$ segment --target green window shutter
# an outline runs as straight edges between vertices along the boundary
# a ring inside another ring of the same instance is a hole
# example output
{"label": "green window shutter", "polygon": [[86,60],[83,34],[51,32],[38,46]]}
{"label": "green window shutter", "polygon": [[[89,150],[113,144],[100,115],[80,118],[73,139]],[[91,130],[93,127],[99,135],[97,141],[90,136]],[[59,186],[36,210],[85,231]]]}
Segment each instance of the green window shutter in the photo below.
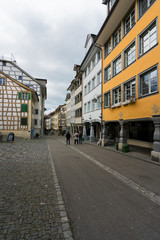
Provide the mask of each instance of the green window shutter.
{"label": "green window shutter", "polygon": [[18,92],[18,99],[22,99],[22,93],[20,92]]}
{"label": "green window shutter", "polygon": [[26,104],[21,104],[21,112],[28,112],[28,105]]}
{"label": "green window shutter", "polygon": [[21,118],[21,125],[24,125],[22,126],[27,125],[27,118]]}
{"label": "green window shutter", "polygon": [[28,100],[32,99],[31,98],[31,93],[28,93]]}

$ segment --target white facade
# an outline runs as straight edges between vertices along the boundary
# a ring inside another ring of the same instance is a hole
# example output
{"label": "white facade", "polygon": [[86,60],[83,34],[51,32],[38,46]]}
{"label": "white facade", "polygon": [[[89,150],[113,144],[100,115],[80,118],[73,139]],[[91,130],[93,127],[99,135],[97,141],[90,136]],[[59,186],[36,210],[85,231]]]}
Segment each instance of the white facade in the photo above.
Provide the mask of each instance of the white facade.
{"label": "white facade", "polygon": [[[102,82],[102,63],[101,48],[98,48],[100,47],[94,45],[94,39],[92,36],[92,46],[89,40],[88,43],[90,47],[81,65],[81,69],[83,72],[83,121],[84,125],[83,128],[84,132],[83,130],[84,139],[86,134],[90,137],[90,141],[94,141],[94,139],[100,138],[101,124],[101,104]],[[86,47],[88,50],[87,46]]]}
{"label": "white facade", "polygon": [[70,130],[71,124],[70,126],[71,118],[71,94],[69,93],[67,93],[66,98],[66,131],[70,131]]}

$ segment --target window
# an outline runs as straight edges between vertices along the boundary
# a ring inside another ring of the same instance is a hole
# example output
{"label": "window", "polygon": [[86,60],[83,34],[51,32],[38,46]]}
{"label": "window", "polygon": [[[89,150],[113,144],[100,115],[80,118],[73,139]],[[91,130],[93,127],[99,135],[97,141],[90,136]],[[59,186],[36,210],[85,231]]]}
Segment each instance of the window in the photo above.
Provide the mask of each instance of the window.
{"label": "window", "polygon": [[90,64],[88,66],[88,73],[90,73],[91,69]]}
{"label": "window", "polygon": [[113,35],[113,48],[114,48],[120,43],[121,39],[121,27],[120,25]]}
{"label": "window", "polygon": [[136,96],[136,83],[135,79],[132,80],[124,84],[124,101],[128,100],[132,98],[135,98]]}
{"label": "window", "polygon": [[90,102],[88,102],[88,112],[90,112]]}
{"label": "window", "polygon": [[28,93],[22,93],[22,99],[24,100],[28,100]]}
{"label": "window", "polygon": [[133,63],[136,59],[136,49],[135,42],[133,42],[124,52],[124,68],[128,67],[129,65]]}
{"label": "window", "polygon": [[18,99],[26,100],[30,100],[31,98],[31,93],[26,93],[18,92]]}
{"label": "window", "polygon": [[21,112],[28,112],[28,105],[26,104],[21,104]]}
{"label": "window", "polygon": [[95,66],[95,55],[94,58],[92,60],[92,70]]}
{"label": "window", "polygon": [[101,72],[97,73],[97,86],[100,82],[101,84],[102,76],[102,72],[100,71]]}
{"label": "window", "polygon": [[151,69],[140,75],[140,96],[143,96],[154,93],[158,91],[158,74],[157,67],[155,67]]}
{"label": "window", "polygon": [[21,80],[22,80],[22,76],[18,76],[18,79]]}
{"label": "window", "polygon": [[92,111],[96,110],[95,109],[95,102],[96,101],[92,100]]}
{"label": "window", "polygon": [[38,120],[36,119],[34,119],[34,124],[37,125],[38,124]]}
{"label": "window", "polygon": [[88,85],[88,94],[91,90],[91,82],[89,82]]}
{"label": "window", "polygon": [[102,52],[98,51],[97,56],[97,62],[99,62],[101,57],[101,53]]}
{"label": "window", "polygon": [[21,125],[24,125],[22,126],[27,125],[27,118],[21,118]]}
{"label": "window", "polygon": [[157,30],[156,21],[154,21],[139,37],[140,51],[140,55],[142,55],[157,44]]}
{"label": "window", "polygon": [[35,115],[38,115],[38,109],[35,109]]}
{"label": "window", "polygon": [[121,54],[118,58],[113,61],[113,76],[117,75],[120,71],[121,73]]}
{"label": "window", "polygon": [[121,103],[121,87],[119,87],[113,90],[113,104],[116,104]]}
{"label": "window", "polygon": [[110,54],[111,50],[111,37],[106,43],[104,47],[104,58],[105,58]]}
{"label": "window", "polygon": [[87,111],[87,104],[85,102],[84,107],[84,113],[88,112]]}
{"label": "window", "polygon": [[100,109],[101,107],[101,99],[100,95],[97,99],[97,109]]}
{"label": "window", "polygon": [[0,85],[5,85],[5,78],[0,78]]}
{"label": "window", "polygon": [[108,92],[104,94],[104,108],[106,108],[110,107],[111,103],[111,99],[110,92]]}
{"label": "window", "polygon": [[139,16],[141,17],[147,10],[156,0],[139,0]]}
{"label": "window", "polygon": [[6,66],[6,61],[3,61],[2,64],[4,66]]}
{"label": "window", "polygon": [[110,80],[111,78],[111,63],[109,66],[104,69],[104,82],[106,82]]}
{"label": "window", "polygon": [[132,28],[135,24],[135,5],[134,7],[129,13],[124,20],[124,35],[126,35]]}
{"label": "window", "polygon": [[87,93],[87,84],[84,88],[84,95],[88,94]]}
{"label": "window", "polygon": [[95,88],[95,76],[92,80],[92,89]]}

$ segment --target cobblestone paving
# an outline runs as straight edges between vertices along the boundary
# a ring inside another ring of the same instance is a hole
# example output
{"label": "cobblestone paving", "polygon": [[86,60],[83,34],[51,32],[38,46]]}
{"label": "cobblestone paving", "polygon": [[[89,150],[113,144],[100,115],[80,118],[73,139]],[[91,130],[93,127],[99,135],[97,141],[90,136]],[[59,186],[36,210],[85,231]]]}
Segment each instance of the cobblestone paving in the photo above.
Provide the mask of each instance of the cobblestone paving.
{"label": "cobblestone paving", "polygon": [[40,239],[44,240],[57,239],[73,239],[65,237],[63,230],[66,223],[63,226],[61,219],[61,214],[57,198],[57,192],[54,180],[49,154],[48,147],[45,138],[27,141],[27,140],[11,143],[0,143],[0,239],[14,240],[29,239]]}

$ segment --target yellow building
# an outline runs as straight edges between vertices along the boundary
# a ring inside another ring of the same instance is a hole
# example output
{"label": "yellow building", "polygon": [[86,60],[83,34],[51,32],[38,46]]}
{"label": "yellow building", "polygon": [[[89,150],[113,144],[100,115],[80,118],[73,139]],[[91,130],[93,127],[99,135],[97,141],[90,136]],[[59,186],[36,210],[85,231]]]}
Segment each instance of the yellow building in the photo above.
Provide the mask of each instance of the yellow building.
{"label": "yellow building", "polygon": [[103,77],[102,93],[103,97],[102,106],[103,134],[102,144],[105,145],[110,139],[119,142],[119,148],[122,149],[123,145],[127,143],[133,145],[145,147],[153,149],[152,153],[152,159],[160,162],[160,92],[159,77],[160,47],[159,43],[160,37],[160,0],[134,0],[104,0],[103,2],[107,8],[107,17],[97,36],[96,43],[103,47],[102,69]]}

